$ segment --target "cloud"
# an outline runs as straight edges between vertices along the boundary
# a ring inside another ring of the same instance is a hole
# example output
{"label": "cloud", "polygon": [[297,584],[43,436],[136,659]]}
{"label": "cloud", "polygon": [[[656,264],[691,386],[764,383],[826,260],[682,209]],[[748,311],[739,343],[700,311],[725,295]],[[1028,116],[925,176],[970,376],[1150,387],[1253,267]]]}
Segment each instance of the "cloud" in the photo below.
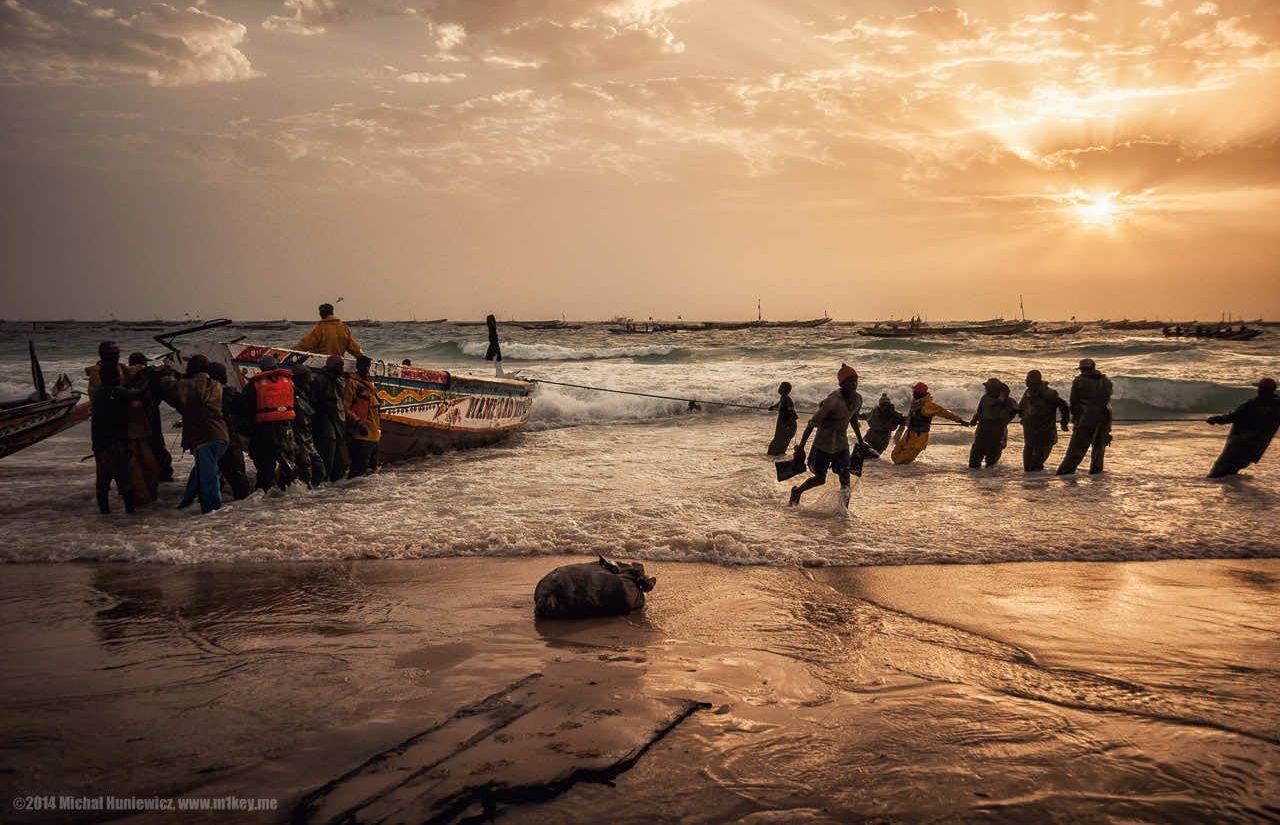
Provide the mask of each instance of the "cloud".
{"label": "cloud", "polygon": [[546,75],[562,78],[620,69],[683,53],[684,45],[669,28],[670,14],[684,0],[499,0],[490,3],[473,0],[437,0],[423,3],[420,10],[401,0],[285,0],[284,14],[270,16],[263,24],[267,28],[301,34],[322,34],[334,26],[356,20],[408,14],[420,16],[437,51],[430,58],[439,62],[475,61],[504,67],[540,69]]}
{"label": "cloud", "polygon": [[399,75],[397,79],[402,82],[417,84],[450,84],[464,79],[468,76],[462,72],[446,73],[435,73],[413,72]]}
{"label": "cloud", "polygon": [[264,28],[297,34],[308,35],[322,34],[331,26],[356,20],[418,13],[415,9],[400,0],[283,0],[284,14],[269,16],[262,24]]}
{"label": "cloud", "polygon": [[193,6],[183,9],[157,2],[131,15],[73,0],[3,0],[0,4],[0,72],[15,81],[87,83],[118,76],[139,76],[154,86],[176,86],[246,80],[257,74],[240,48],[247,30],[243,25]]}

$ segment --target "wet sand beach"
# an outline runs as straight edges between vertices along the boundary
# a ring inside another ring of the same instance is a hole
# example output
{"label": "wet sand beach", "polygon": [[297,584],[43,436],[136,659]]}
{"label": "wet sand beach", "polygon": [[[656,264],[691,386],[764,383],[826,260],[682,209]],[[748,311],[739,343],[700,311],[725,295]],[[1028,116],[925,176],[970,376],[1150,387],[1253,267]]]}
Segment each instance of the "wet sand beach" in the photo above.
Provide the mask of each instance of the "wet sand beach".
{"label": "wet sand beach", "polygon": [[277,811],[220,816],[218,821],[461,821],[486,814],[519,822],[1049,820],[1242,821],[1280,818],[1280,561],[1270,559],[841,568],[726,567],[678,562],[647,562],[659,582],[645,611],[625,618],[573,622],[533,620],[531,591],[543,572],[579,557],[183,565],[14,564],[0,581],[0,780],[8,821],[160,821],[155,814],[17,812],[7,800],[35,795],[273,798]]}

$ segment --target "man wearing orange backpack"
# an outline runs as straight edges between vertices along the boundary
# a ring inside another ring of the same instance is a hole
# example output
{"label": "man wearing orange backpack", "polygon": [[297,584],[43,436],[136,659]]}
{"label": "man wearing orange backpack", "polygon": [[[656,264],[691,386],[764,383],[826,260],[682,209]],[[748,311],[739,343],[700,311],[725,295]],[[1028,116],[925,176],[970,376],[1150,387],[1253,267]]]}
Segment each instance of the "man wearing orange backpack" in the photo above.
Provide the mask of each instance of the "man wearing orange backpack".
{"label": "man wearing orange backpack", "polygon": [[244,402],[253,413],[249,449],[256,471],[256,488],[265,491],[276,485],[283,490],[296,478],[292,432],[292,422],[295,416],[295,403],[292,371],[278,368],[277,358],[264,354],[258,361],[259,373],[252,377],[244,392]]}

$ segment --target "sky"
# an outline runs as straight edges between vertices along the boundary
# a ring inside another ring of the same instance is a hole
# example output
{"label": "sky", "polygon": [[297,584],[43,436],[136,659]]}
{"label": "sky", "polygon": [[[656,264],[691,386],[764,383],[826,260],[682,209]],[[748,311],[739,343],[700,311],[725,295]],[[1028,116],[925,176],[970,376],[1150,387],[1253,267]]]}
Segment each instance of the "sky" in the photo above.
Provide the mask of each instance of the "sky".
{"label": "sky", "polygon": [[0,0],[0,318],[313,318],[316,304],[342,297],[344,317],[407,318],[716,318],[765,318],[1015,317],[1021,295],[1029,319],[1280,317],[1280,3],[1275,0],[861,0],[196,0],[195,5],[95,0]]}

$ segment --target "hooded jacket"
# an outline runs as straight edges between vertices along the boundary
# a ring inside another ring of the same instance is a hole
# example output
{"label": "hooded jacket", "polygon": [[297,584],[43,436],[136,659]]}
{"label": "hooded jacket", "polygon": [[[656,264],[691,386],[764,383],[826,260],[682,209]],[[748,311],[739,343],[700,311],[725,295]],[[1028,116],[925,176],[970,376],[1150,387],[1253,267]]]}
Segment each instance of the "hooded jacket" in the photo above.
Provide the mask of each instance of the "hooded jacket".
{"label": "hooded jacket", "polygon": [[1110,402],[1112,395],[1112,382],[1103,374],[1094,368],[1080,373],[1074,380],[1071,388],[1069,406],[1072,420],[1076,425],[1093,426],[1110,424]]}
{"label": "hooded jacket", "polygon": [[1038,384],[1028,387],[1021,398],[1018,406],[1025,437],[1056,442],[1055,412],[1064,424],[1068,421],[1070,413],[1069,406],[1052,387],[1043,381]]}
{"label": "hooded jacket", "polygon": [[[344,402],[348,424],[352,425],[351,438],[362,441],[379,442],[380,435],[379,401],[376,388],[372,380],[356,374],[347,376],[344,392]],[[356,423],[364,425],[366,433],[362,435],[354,426]],[[363,408],[364,414],[359,414]]]}
{"label": "hooded jacket", "polygon": [[162,392],[165,400],[182,414],[182,445],[189,449],[195,449],[210,441],[217,440],[225,442],[229,440],[228,428],[223,418],[222,385],[205,373],[198,373],[193,376],[177,380],[167,377],[162,383]]}
{"label": "hooded jacket", "polygon": [[1266,397],[1261,396],[1248,400],[1231,413],[1210,418],[1211,423],[1232,423],[1226,447],[1247,463],[1255,463],[1261,459],[1280,426],[1280,399],[1273,395]]}
{"label": "hooded jacket", "polygon": [[948,409],[934,402],[931,394],[927,393],[921,397],[913,398],[906,423],[907,429],[911,432],[922,433],[930,431],[933,416],[939,416],[961,424],[965,423],[961,417]]}
{"label": "hooded jacket", "polygon": [[305,352],[339,356],[349,353],[357,357],[365,355],[354,339],[348,326],[338,318],[330,316],[321,320],[296,344],[295,349]]}

